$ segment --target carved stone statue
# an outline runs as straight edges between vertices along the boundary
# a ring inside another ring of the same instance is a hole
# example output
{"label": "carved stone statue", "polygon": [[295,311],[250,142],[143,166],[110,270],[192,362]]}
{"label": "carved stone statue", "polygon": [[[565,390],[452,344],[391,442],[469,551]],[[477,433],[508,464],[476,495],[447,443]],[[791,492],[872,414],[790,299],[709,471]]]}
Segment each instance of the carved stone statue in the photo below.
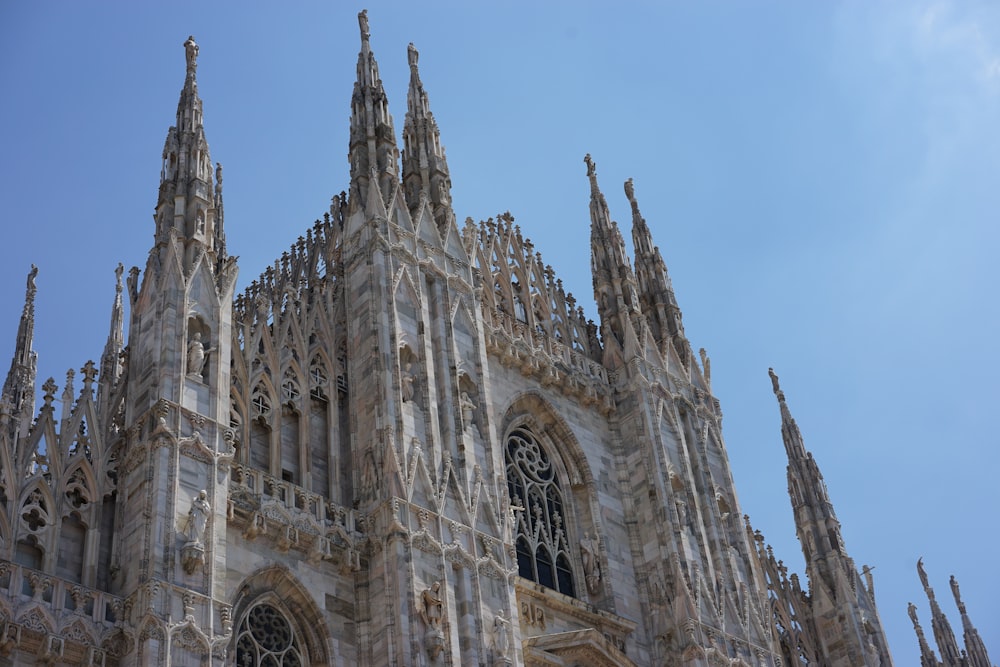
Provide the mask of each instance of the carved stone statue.
{"label": "carved stone statue", "polygon": [[463,428],[467,430],[472,423],[473,418],[473,414],[476,408],[475,403],[470,398],[467,392],[463,391],[460,397],[460,403],[462,415]]}
{"label": "carved stone statue", "polygon": [[211,506],[207,499],[207,492],[203,489],[193,501],[187,517],[187,522],[183,532],[187,540],[181,549],[181,563],[184,570],[187,574],[194,574],[198,569],[203,567],[205,562],[205,548],[204,539],[208,520],[211,510]]}
{"label": "carved stone statue", "polygon": [[211,506],[207,499],[207,490],[201,490],[198,495],[193,501],[188,514],[188,520],[186,528],[186,535],[189,542],[203,543],[209,515],[211,511]]}
{"label": "carved stone statue", "polygon": [[497,614],[494,620],[494,647],[496,658],[506,658],[508,654],[510,642],[509,631],[510,621],[505,616],[502,609]]}
{"label": "carved stone statue", "polygon": [[192,337],[188,345],[187,354],[187,372],[189,376],[201,376],[205,363],[208,354],[214,351],[214,347],[206,349],[202,341],[200,332],[195,332]]}
{"label": "carved stone statue", "polygon": [[425,623],[429,628],[440,628],[443,612],[443,602],[440,596],[441,581],[435,581],[430,588],[424,590],[421,595],[423,606],[421,613],[421,617]]}
{"label": "carved stone statue", "polygon": [[191,35],[184,43],[187,66],[188,71],[194,71],[197,66],[197,58],[199,51],[199,47]]}
{"label": "carved stone statue", "polygon": [[580,542],[581,553],[588,592],[595,595],[599,590],[599,584],[601,576],[600,567],[598,561],[598,551],[599,547],[597,539],[590,536],[589,532],[585,532],[584,537]]}
{"label": "carved stone statue", "polygon": [[436,660],[444,647],[444,635],[441,628],[443,613],[443,602],[440,591],[441,587],[441,581],[435,581],[432,586],[421,593],[422,607],[420,611],[420,616],[427,628],[424,638],[425,648],[431,660]]}
{"label": "carved stone statue", "polygon": [[412,363],[407,361],[401,373],[401,386],[402,398],[404,402],[412,401],[414,396],[414,375],[411,371]]}

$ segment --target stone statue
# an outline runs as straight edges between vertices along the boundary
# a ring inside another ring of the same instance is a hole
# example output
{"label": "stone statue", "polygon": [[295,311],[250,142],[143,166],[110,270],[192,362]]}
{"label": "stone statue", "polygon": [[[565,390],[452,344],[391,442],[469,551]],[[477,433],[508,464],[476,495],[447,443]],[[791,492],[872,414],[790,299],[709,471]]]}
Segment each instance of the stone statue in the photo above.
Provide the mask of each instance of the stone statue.
{"label": "stone statue", "polygon": [[38,273],[38,268],[35,264],[31,264],[31,269],[27,276],[27,283],[26,287],[28,295],[33,295],[37,289],[36,286],[35,280]]}
{"label": "stone statue", "polygon": [[440,629],[443,612],[443,602],[440,595],[441,581],[435,581],[430,588],[424,590],[421,595],[423,606],[420,614],[422,619],[429,629]]}
{"label": "stone statue", "polygon": [[401,386],[402,398],[404,402],[412,401],[414,396],[414,376],[411,371],[412,363],[407,361],[401,373]]}
{"label": "stone statue", "polygon": [[193,501],[188,514],[188,520],[185,532],[189,543],[196,543],[203,544],[205,532],[209,515],[211,511],[211,506],[207,499],[207,490],[201,490],[198,495]]}
{"label": "stone statue", "polygon": [[503,658],[507,657],[510,643],[509,630],[510,621],[504,615],[503,610],[499,610],[494,620],[494,645],[496,657]]}
{"label": "stone statue", "polygon": [[412,42],[408,46],[408,62],[410,67],[414,68],[417,66],[419,54]]}
{"label": "stone statue", "polygon": [[187,67],[188,70],[193,72],[197,66],[197,58],[199,51],[199,47],[194,40],[193,36],[189,36],[185,43],[184,43]]}
{"label": "stone statue", "polygon": [[215,350],[211,348],[206,349],[202,341],[200,332],[195,332],[191,340],[188,345],[187,356],[187,372],[189,376],[200,376],[204,367],[207,355]]}
{"label": "stone statue", "polygon": [[460,403],[462,415],[463,427],[464,429],[468,429],[472,423],[473,418],[473,414],[476,408],[475,403],[470,398],[467,392],[463,391],[460,397]]}
{"label": "stone statue", "polygon": [[597,539],[590,536],[589,532],[585,532],[584,538],[580,540],[581,553],[588,592],[595,595],[599,590],[598,585],[601,575],[598,560],[598,551],[599,547]]}
{"label": "stone statue", "polygon": [[914,626],[918,626],[917,611],[916,607],[911,601],[908,605],[908,614]]}
{"label": "stone statue", "polygon": [[772,383],[773,390],[776,395],[780,392],[780,388],[778,378],[778,376],[774,373],[773,368],[769,368],[768,372]]}
{"label": "stone statue", "polygon": [[922,561],[922,557],[918,559],[917,566],[918,574],[921,582],[926,591],[929,587],[929,583],[927,575],[923,568]]}
{"label": "stone statue", "polygon": [[362,10],[358,15],[359,26],[361,31],[362,37],[367,39],[370,35],[369,24],[367,14],[367,10]]}

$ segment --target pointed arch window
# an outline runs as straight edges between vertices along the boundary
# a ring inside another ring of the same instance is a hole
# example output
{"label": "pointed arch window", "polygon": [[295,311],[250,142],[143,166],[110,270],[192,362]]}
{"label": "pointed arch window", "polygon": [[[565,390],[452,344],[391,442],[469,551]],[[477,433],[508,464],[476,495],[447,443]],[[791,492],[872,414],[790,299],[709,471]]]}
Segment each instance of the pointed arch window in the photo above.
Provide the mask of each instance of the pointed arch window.
{"label": "pointed arch window", "polygon": [[265,603],[259,603],[251,608],[241,623],[238,633],[236,647],[236,665],[251,667],[301,667],[303,660],[298,640],[287,618],[273,605]]}
{"label": "pointed arch window", "polygon": [[574,597],[575,589],[569,555],[569,544],[565,529],[565,512],[562,492],[556,470],[535,436],[523,426],[512,431],[507,438],[505,456],[508,490],[512,505],[522,508],[516,515],[517,526],[516,549],[520,576]]}

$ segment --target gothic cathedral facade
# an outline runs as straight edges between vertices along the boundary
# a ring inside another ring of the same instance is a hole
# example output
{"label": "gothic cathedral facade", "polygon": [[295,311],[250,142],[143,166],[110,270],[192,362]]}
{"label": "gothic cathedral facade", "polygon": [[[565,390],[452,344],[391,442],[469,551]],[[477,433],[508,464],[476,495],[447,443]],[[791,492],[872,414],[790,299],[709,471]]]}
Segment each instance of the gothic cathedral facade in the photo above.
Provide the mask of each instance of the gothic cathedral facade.
{"label": "gothic cathedral facade", "polygon": [[807,564],[808,588],[782,567],[737,505],[706,355],[690,346],[673,289],[630,182],[624,185],[632,213],[633,259],[600,189],[595,162],[588,155],[593,285],[599,319],[591,322],[509,217],[459,224],[451,207],[449,169],[411,44],[410,81],[400,150],[362,11],[360,53],[351,105],[349,189],[335,198],[329,212],[243,291],[236,294],[237,263],[225,250],[222,169],[210,159],[196,78],[198,45],[187,39],[185,84],[165,143],[152,248],[144,269],[119,267],[108,342],[99,364],[89,363],[60,390],[51,379],[42,385],[38,410],[32,333],[36,269],[31,272],[13,360],[0,404],[0,665],[545,665],[892,665],[867,570],[860,573],[845,549],[830,499],[772,372],[788,459],[789,488]]}

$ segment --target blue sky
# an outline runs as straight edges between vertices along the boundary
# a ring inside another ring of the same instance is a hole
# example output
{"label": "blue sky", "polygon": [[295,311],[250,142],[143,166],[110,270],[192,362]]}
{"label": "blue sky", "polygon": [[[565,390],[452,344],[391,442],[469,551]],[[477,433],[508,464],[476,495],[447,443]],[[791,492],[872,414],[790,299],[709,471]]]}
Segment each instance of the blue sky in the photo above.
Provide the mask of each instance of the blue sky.
{"label": "blue sky", "polygon": [[[588,186],[582,157],[590,152],[614,216],[628,228],[629,211],[621,183],[632,176],[640,206],[667,261],[692,345],[708,349],[741,506],[794,571],[803,569],[787,500],[779,415],[766,372],[773,365],[809,447],[821,466],[853,559],[875,566],[877,599],[897,665],[918,664],[905,603],[915,601],[928,633],[930,615],[913,566],[920,555],[957,632],[961,625],[946,584],[953,572],[995,662],[1000,658],[1000,593],[997,520],[1000,307],[997,303],[1000,189],[1000,4],[913,1],[904,3],[585,3],[368,3],[373,44],[398,130],[405,114],[408,41],[420,50],[421,74],[447,150],[457,216],[479,220],[509,209],[543,256],[593,316],[589,262]],[[347,187],[347,123],[358,48],[357,6],[341,3],[3,3],[0,7],[0,128],[4,145],[0,189],[7,260],[0,265],[0,348],[12,351],[28,265],[39,264],[36,340],[40,381],[99,357],[106,337],[116,262],[142,266],[151,243],[162,146],[184,77],[183,40],[192,33],[201,46],[198,76],[212,158],[223,163],[229,252],[240,256],[241,289],[325,211],[332,195]]]}

